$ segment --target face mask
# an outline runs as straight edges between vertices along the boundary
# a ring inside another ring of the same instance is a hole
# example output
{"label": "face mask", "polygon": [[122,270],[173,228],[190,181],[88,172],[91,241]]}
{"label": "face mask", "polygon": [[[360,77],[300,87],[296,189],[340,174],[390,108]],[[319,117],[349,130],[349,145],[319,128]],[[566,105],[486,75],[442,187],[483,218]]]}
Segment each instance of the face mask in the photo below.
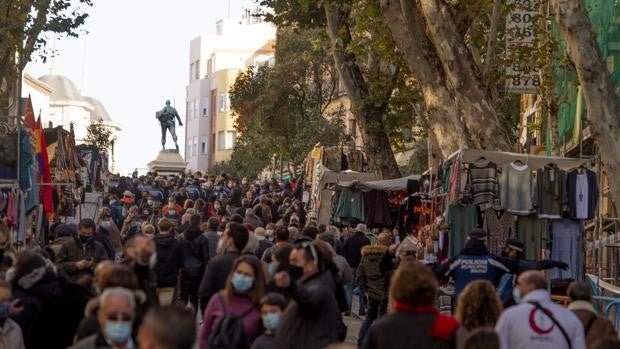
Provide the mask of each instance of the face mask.
{"label": "face mask", "polygon": [[150,206],[152,206],[154,202],[152,201],[154,200],[147,200],[147,204]]}
{"label": "face mask", "polygon": [[289,268],[289,275],[292,280],[295,281],[299,280],[303,275],[303,268],[301,267],[290,265]]}
{"label": "face mask", "polygon": [[268,271],[270,275],[274,275],[276,271],[277,268],[276,267],[273,263],[270,263],[268,267]]}
{"label": "face mask", "polygon": [[92,239],[90,238],[92,237],[88,236],[79,235],[79,239],[82,244],[86,244]]}
{"label": "face mask", "polygon": [[252,277],[248,276],[235,272],[232,277],[231,280],[234,290],[240,293],[245,293],[250,290],[253,284],[254,279]]}
{"label": "face mask", "polygon": [[5,301],[7,302],[0,303],[0,319],[4,319],[8,318],[10,313],[11,307],[11,302]]}
{"label": "face mask", "polygon": [[176,214],[176,210],[169,210],[168,213],[169,215],[174,216]]}
{"label": "face mask", "polygon": [[103,329],[103,333],[105,337],[110,341],[115,344],[119,344],[124,343],[128,340],[131,334],[132,328],[132,323],[128,321],[126,322],[122,321],[116,322],[111,321],[107,321]]}
{"label": "face mask", "polygon": [[272,332],[274,332],[277,328],[279,324],[280,320],[280,314],[270,313],[263,315],[262,318],[263,324],[266,329]]}
{"label": "face mask", "polygon": [[111,221],[101,221],[100,224],[101,227],[107,230],[111,228]]}
{"label": "face mask", "polygon": [[512,292],[513,298],[515,302],[515,303],[519,304],[520,303],[522,299],[521,296],[521,292],[519,288],[515,287],[514,287]]}

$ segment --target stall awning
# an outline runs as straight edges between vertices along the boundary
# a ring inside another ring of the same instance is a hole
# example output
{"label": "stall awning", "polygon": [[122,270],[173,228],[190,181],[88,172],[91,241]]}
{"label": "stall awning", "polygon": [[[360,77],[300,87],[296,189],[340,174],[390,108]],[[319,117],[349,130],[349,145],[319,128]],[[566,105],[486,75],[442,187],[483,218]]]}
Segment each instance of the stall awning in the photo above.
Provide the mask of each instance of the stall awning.
{"label": "stall awning", "polygon": [[403,191],[407,190],[407,182],[410,180],[418,180],[422,177],[419,175],[412,175],[396,179],[375,181],[361,182],[344,182],[338,183],[338,188],[346,188],[350,187],[355,183],[357,183],[357,188],[365,192],[373,190],[388,191]]}
{"label": "stall awning", "polygon": [[569,169],[578,167],[588,162],[588,159],[566,158],[562,157],[533,155],[507,152],[469,149],[463,149],[451,155],[448,159],[459,159],[466,163],[471,163],[483,157],[501,167],[511,163],[517,160],[519,160],[533,169],[538,169],[550,163],[557,164],[558,167],[566,170]]}

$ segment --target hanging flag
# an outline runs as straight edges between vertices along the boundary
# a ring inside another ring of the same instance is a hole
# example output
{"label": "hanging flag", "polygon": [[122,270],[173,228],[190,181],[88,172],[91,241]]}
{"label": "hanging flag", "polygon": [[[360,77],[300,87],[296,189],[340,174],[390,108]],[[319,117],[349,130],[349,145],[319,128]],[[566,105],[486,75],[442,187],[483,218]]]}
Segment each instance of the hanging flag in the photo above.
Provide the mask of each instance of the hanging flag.
{"label": "hanging flag", "polygon": [[41,186],[41,201],[43,204],[43,208],[46,215],[51,220],[54,211],[53,204],[53,188],[48,184],[52,182],[51,171],[49,164],[47,149],[47,145],[43,128],[42,127],[40,115],[39,116],[36,123],[35,138],[37,143],[36,146],[37,151],[36,156],[39,165],[40,177],[40,182],[46,184]]}
{"label": "hanging flag", "polygon": [[36,127],[33,106],[31,96],[29,95],[26,106],[24,117],[24,122],[27,127],[31,130],[34,131]]}

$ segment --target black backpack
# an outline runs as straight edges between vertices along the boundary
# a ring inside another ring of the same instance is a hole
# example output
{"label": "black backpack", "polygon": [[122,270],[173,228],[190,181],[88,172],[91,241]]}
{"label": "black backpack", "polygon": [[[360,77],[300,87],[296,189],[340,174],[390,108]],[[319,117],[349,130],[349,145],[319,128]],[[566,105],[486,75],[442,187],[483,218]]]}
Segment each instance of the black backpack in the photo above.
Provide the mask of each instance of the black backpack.
{"label": "black backpack", "polygon": [[208,348],[213,349],[244,349],[248,348],[246,335],[244,331],[243,323],[243,319],[255,309],[251,307],[238,316],[232,315],[227,308],[225,304],[221,293],[218,293],[217,297],[224,311],[224,315],[208,338]]}
{"label": "black backpack", "polygon": [[186,245],[183,269],[182,270],[182,275],[186,277],[201,277],[204,272],[204,266],[201,248],[200,243],[200,239],[203,237],[199,237],[194,240],[185,240]]}

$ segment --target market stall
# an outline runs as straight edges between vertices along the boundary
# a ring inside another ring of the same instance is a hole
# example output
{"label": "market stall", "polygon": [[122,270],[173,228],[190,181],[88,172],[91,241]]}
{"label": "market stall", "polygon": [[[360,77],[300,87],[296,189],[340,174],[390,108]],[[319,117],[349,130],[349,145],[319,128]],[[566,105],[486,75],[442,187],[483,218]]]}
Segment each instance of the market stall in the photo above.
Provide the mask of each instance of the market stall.
{"label": "market stall", "polygon": [[579,280],[583,278],[584,241],[582,237],[583,222],[594,217],[599,199],[597,175],[587,167],[591,159],[578,159],[478,150],[460,150],[445,161],[434,181],[433,195],[443,197],[443,217],[449,232],[449,257],[458,254],[465,244],[467,233],[477,226],[487,230],[487,245],[491,253],[500,255],[508,238],[518,238],[525,243],[525,258],[534,260],[545,258],[564,261],[570,265],[567,271],[552,269],[549,276],[553,280]]}

